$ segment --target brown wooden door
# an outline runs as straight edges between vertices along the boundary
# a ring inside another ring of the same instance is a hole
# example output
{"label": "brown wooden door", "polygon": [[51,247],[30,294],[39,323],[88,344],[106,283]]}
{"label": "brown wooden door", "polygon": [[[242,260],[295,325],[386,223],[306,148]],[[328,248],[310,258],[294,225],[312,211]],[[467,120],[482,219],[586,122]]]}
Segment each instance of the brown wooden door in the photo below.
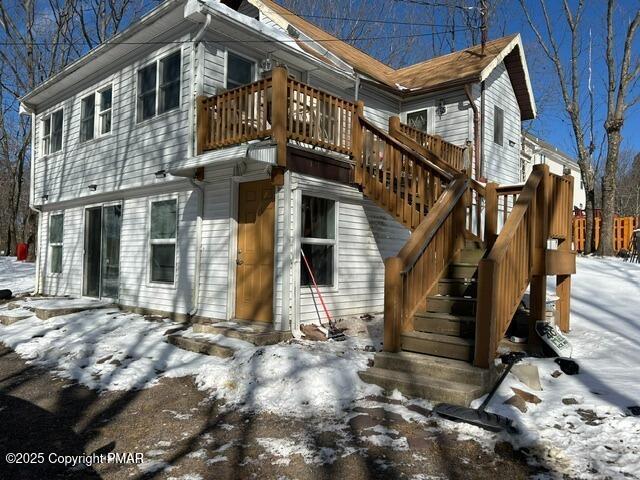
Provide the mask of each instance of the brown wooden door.
{"label": "brown wooden door", "polygon": [[275,197],[274,188],[270,180],[243,183],[239,184],[238,205],[237,263],[236,278],[236,318],[241,319],[270,322],[273,318],[274,237],[275,205]]}

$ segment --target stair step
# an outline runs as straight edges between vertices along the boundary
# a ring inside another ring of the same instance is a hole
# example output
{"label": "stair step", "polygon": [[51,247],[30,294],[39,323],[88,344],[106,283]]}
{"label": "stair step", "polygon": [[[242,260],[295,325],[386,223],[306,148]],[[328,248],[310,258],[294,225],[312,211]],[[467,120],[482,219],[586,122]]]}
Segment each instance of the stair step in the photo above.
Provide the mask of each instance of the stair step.
{"label": "stair step", "polygon": [[473,340],[453,336],[415,331],[411,331],[401,335],[401,349],[407,351],[414,352],[467,361],[471,361],[473,357],[474,344]]}
{"label": "stair step", "polygon": [[477,274],[478,265],[477,263],[461,262],[454,262],[449,265],[448,272],[446,275],[449,278],[466,278],[468,279],[475,278]]}
{"label": "stair step", "polygon": [[476,279],[456,278],[441,278],[438,283],[438,294],[443,295],[448,295],[462,297],[475,297],[477,293],[477,283]]}
{"label": "stair step", "polygon": [[475,240],[465,239],[465,248],[474,249],[484,249],[484,245],[483,242]]}
{"label": "stair step", "polygon": [[226,358],[234,356],[235,351],[233,348],[204,340],[182,336],[180,333],[167,335],[166,341],[171,344],[185,350],[206,355]]}
{"label": "stair step", "polygon": [[480,248],[464,248],[458,252],[454,258],[456,262],[469,263],[473,263],[477,264],[483,257],[485,253],[485,250]]}
{"label": "stair step", "polygon": [[427,306],[426,310],[429,312],[439,312],[465,316],[475,316],[476,300],[475,298],[467,297],[459,297],[438,295],[436,296],[429,296],[427,299]]}
{"label": "stair step", "polygon": [[423,332],[462,337],[463,338],[475,338],[475,317],[469,316],[461,316],[438,312],[422,312],[416,314],[413,320],[414,330]]}
{"label": "stair step", "polygon": [[480,397],[484,392],[484,387],[435,378],[424,374],[418,375],[407,372],[372,367],[367,370],[358,372],[361,379],[366,382],[376,384],[389,391],[396,389],[408,396],[420,397],[437,402],[444,402],[467,406],[476,398]]}
{"label": "stair step", "polygon": [[476,367],[469,363],[464,361],[421,354],[410,352],[399,352],[395,353],[387,352],[377,352],[374,358],[374,367],[383,369],[392,370],[409,373],[416,375],[424,375],[427,371],[429,376],[438,379],[451,381],[486,387],[490,385],[492,379],[490,370]]}

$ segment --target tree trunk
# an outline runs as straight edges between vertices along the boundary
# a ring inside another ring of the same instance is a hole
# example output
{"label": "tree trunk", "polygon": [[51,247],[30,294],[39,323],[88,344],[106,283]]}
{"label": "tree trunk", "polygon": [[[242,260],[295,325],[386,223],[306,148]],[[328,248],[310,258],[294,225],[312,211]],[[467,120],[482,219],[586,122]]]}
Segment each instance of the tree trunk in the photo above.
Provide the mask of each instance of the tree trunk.
{"label": "tree trunk", "polygon": [[611,128],[607,133],[607,138],[608,148],[604,174],[602,180],[602,220],[600,232],[600,241],[597,254],[605,256],[611,256],[615,255],[613,236],[615,209],[617,167],[621,137],[620,131],[615,128]]}
{"label": "tree trunk", "polygon": [[586,190],[585,219],[585,241],[584,254],[592,254],[595,250],[595,215],[594,217],[595,209],[595,194],[594,190]]}

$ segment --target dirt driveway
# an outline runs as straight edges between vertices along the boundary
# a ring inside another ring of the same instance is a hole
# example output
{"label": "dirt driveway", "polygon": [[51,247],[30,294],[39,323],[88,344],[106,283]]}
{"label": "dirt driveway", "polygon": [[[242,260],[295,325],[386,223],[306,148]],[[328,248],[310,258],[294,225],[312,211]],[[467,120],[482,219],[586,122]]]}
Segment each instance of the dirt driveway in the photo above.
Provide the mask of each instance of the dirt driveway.
{"label": "dirt driveway", "polygon": [[[222,479],[267,478],[330,479],[396,478],[509,479],[527,478],[542,470],[528,465],[524,454],[515,452],[504,443],[498,443],[492,453],[473,441],[460,441],[455,434],[444,432],[428,419],[421,423],[409,421],[383,407],[394,400],[372,398],[371,408],[358,407],[340,421],[314,418],[312,411],[306,420],[225,411],[222,405],[196,388],[191,377],[164,380],[157,386],[143,390],[99,394],[75,383],[58,378],[42,368],[29,366],[12,351],[2,346],[0,350],[0,478],[7,479],[120,479],[131,478]],[[102,463],[91,466],[69,467],[48,462],[51,453],[57,461],[63,455],[143,453],[144,463]],[[43,453],[45,462],[28,465],[6,464],[6,453]],[[415,415],[429,417],[431,412],[414,406]]]}

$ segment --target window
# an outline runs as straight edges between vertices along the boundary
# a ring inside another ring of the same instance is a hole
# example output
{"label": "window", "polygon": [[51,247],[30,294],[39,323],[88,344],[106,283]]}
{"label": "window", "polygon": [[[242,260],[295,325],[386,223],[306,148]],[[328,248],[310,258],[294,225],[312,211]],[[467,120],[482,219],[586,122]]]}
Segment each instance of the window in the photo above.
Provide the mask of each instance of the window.
{"label": "window", "polygon": [[227,89],[231,89],[251,83],[254,81],[254,62],[228,51],[227,58],[227,76],[226,81]]}
{"label": "window", "polygon": [[50,260],[50,273],[55,273],[57,274],[62,273],[62,263],[63,241],[63,214],[50,215],[49,234]]}
{"label": "window", "polygon": [[150,259],[150,278],[152,282],[173,283],[175,276],[175,257],[177,226],[177,200],[169,200],[154,202],[151,204],[150,227],[150,248],[151,252]]}
{"label": "window", "polygon": [[413,112],[407,114],[407,124],[412,127],[418,130],[422,131],[426,133],[428,126],[428,110],[424,109],[419,111]]}
{"label": "window", "polygon": [[94,138],[95,101],[95,95],[91,93],[91,95],[83,99],[81,103],[81,113],[80,136],[80,142],[84,142]]}
{"label": "window", "polygon": [[112,87],[109,87],[102,90],[98,93],[99,98],[98,129],[100,135],[103,135],[111,131],[112,119]]}
{"label": "window", "polygon": [[155,116],[156,110],[156,64],[154,63],[138,71],[138,95],[137,116],[139,122]]}
{"label": "window", "polygon": [[181,52],[177,51],[143,68],[138,71],[137,100],[137,118],[138,122],[151,118],[159,114],[178,108],[180,104],[181,58]]}
{"label": "window", "polygon": [[504,128],[504,113],[502,109],[498,107],[494,107],[494,143],[503,146]]}
{"label": "window", "polygon": [[301,228],[301,248],[303,253],[301,260],[301,286],[308,286],[313,284],[309,269],[319,286],[334,286],[334,270],[336,238],[335,201],[326,199],[307,196],[302,196]]}
{"label": "window", "polygon": [[176,52],[161,60],[160,65],[161,66],[160,83],[159,113],[161,113],[179,107],[180,73],[180,52]]}
{"label": "window", "polygon": [[61,109],[43,118],[42,123],[42,151],[43,155],[46,155],[60,151],[62,147],[63,119],[63,110]]}

